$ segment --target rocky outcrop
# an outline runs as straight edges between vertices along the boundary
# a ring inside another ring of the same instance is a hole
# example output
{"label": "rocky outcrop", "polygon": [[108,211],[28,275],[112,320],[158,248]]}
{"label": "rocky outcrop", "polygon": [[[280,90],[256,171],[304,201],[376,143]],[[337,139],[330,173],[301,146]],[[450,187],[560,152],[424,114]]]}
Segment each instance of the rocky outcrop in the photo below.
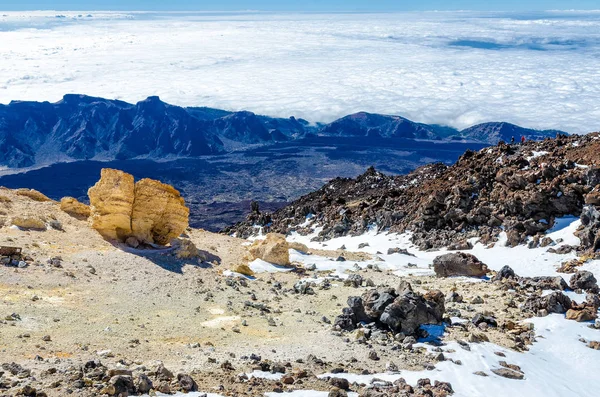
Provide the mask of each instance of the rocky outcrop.
{"label": "rocky outcrop", "polygon": [[367,323],[375,322],[383,329],[390,330],[395,333],[402,333],[406,335],[414,335],[422,324],[441,324],[445,309],[445,300],[442,292],[435,290],[429,291],[424,295],[413,291],[411,285],[403,281],[397,290],[390,288],[369,290],[360,297],[348,297],[348,307],[344,308],[341,315],[336,318],[334,325],[343,330],[352,331],[362,322]]}
{"label": "rocky outcrop", "polygon": [[131,221],[131,217],[134,200],[134,177],[131,175],[119,170],[105,168],[101,170],[101,178],[95,185],[88,190],[88,195],[90,199],[91,214],[92,220],[92,227],[98,231],[104,238],[111,240],[119,240],[123,241],[132,235]]}
{"label": "rocky outcrop", "polygon": [[80,202],[76,199],[72,197],[63,197],[60,202],[60,209],[70,215],[76,218],[81,219],[87,219],[91,214],[91,210],[89,206]]}
{"label": "rocky outcrop", "polygon": [[15,217],[11,219],[10,223],[13,225],[23,229],[40,230],[46,230],[46,223],[44,218],[37,216],[21,216],[19,217]]}
{"label": "rocky outcrop", "polygon": [[581,227],[574,233],[581,241],[582,246],[586,247],[594,252],[600,249],[600,207],[593,205],[586,205],[583,209],[580,217],[581,221]]}
{"label": "rocky outcrop", "polygon": [[179,192],[171,186],[152,179],[142,179],[135,184],[133,205],[131,213],[131,221],[132,235],[141,242],[165,245],[178,236],[188,227],[189,210]]}
{"label": "rocky outcrop", "polygon": [[174,252],[177,258],[182,259],[186,259],[197,258],[201,257],[201,252],[191,240],[186,238],[175,238],[170,241],[170,245],[174,248]]}
{"label": "rocky outcrop", "polygon": [[579,289],[587,291],[592,291],[597,292],[598,288],[597,281],[593,274],[589,271],[577,271],[571,278],[569,282],[569,286],[574,290],[578,290]]}
{"label": "rocky outcrop", "polygon": [[538,315],[544,312],[545,314],[554,313],[565,313],[572,307],[572,300],[561,292],[554,292],[545,296],[531,295],[525,302],[522,307],[522,311],[529,312]]}
{"label": "rocky outcrop", "polygon": [[231,271],[242,274],[243,275],[250,276],[254,276],[254,271],[246,264],[237,264],[231,268]]}
{"label": "rocky outcrop", "polygon": [[559,291],[565,291],[570,287],[561,276],[549,276],[521,277],[516,275],[512,268],[506,265],[499,271],[496,274],[491,280],[494,282],[503,284],[504,289],[508,289],[520,291],[537,291],[541,292],[546,290]]}
{"label": "rocky outcrop", "polygon": [[90,199],[92,226],[106,239],[122,241],[133,238],[141,243],[166,245],[174,238],[179,236],[188,226],[189,211],[178,191],[171,186],[151,179],[143,179],[135,183],[133,176],[118,170],[108,169],[102,169],[101,178],[88,192]]}
{"label": "rocky outcrop", "polygon": [[248,249],[250,256],[249,260],[261,259],[267,262],[282,266],[290,266],[289,251],[289,245],[282,234],[269,233],[264,240],[256,240]]}
{"label": "rocky outcrop", "polygon": [[583,136],[565,136],[517,145],[500,144],[477,151],[466,151],[454,165],[432,164],[417,169],[407,175],[387,176],[371,168],[355,179],[341,178],[334,179],[318,190],[271,214],[266,213],[228,229],[226,233],[234,233],[241,238],[254,234],[258,225],[268,232],[309,234],[318,226],[322,228],[315,240],[321,241],[345,235],[361,235],[373,228],[380,231],[412,232],[412,241],[422,250],[451,246],[462,246],[469,238],[478,237],[483,244],[495,243],[502,232],[506,232],[506,245],[513,246],[526,243],[531,235],[540,244],[553,244],[543,238],[545,232],[554,225],[555,219],[569,215],[582,217],[582,229],[579,233],[583,249],[597,250],[600,246],[600,217],[595,203],[600,173],[597,154],[600,150],[600,133],[594,133]]}
{"label": "rocky outcrop", "polygon": [[32,189],[21,188],[16,190],[16,195],[27,197],[35,201],[41,202],[45,202],[52,201],[52,199],[51,199],[42,193],[36,190]]}
{"label": "rocky outcrop", "polygon": [[465,253],[451,253],[439,256],[434,259],[433,263],[435,274],[439,277],[463,276],[472,277],[482,277],[486,275],[488,271],[487,265],[484,264],[473,255]]}

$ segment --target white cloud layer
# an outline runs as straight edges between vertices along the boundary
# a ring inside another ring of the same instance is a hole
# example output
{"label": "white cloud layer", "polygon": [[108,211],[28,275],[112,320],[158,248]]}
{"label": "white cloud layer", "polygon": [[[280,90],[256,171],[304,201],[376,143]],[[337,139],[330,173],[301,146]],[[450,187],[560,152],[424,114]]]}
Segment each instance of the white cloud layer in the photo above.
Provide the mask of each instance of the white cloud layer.
{"label": "white cloud layer", "polygon": [[484,121],[507,121],[534,128],[558,128],[573,132],[600,130],[600,13],[559,12],[530,16],[511,14],[438,13],[376,14],[174,14],[69,12],[0,12],[0,104],[14,99],[57,101],[66,93],[79,93],[136,102],[150,95],[158,95],[167,102],[185,106],[207,106],[233,110],[245,109],[273,116],[300,116],[312,121],[328,121],[359,110],[402,115],[416,121],[445,124],[460,128]]}

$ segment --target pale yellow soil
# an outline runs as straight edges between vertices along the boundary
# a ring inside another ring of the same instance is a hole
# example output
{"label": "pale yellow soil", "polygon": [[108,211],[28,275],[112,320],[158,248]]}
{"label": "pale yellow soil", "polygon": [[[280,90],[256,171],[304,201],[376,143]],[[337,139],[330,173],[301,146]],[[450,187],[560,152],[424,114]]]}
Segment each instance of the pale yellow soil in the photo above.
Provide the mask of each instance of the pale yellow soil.
{"label": "pale yellow soil", "polygon": [[[246,285],[227,285],[223,272],[239,262],[245,253],[244,241],[200,230],[188,230],[189,238],[206,254],[210,263],[177,259],[169,252],[136,251],[106,242],[87,223],[63,213],[56,202],[38,202],[3,189],[0,205],[4,226],[0,228],[0,245],[22,247],[24,255],[32,256],[34,263],[23,269],[0,266],[0,321],[14,313],[20,315],[21,321],[1,321],[0,326],[0,363],[17,362],[38,372],[59,362],[78,364],[99,357],[108,367],[120,360],[150,367],[159,359],[174,372],[183,371],[206,375],[201,384],[210,387],[229,382],[219,365],[228,359],[236,369],[231,374],[252,370],[249,362],[240,358],[254,353],[272,361],[293,363],[311,354],[328,362],[325,366],[314,368],[307,363],[300,366],[318,374],[342,366],[355,373],[364,369],[383,371],[387,362],[392,361],[400,368],[422,368],[429,360],[422,351],[406,352],[391,351],[387,346],[372,345],[382,360],[374,361],[367,358],[371,348],[367,344],[348,343],[332,332],[331,325],[322,321],[323,315],[332,321],[346,304],[347,297],[364,293],[366,288],[345,287],[341,281],[333,281],[330,289],[325,290],[315,287],[316,295],[300,295],[292,293],[293,286],[302,276],[298,273],[258,274],[255,280],[248,280]],[[519,312],[515,309],[505,309],[506,294],[485,283],[467,283],[430,277],[409,278],[416,290],[439,288],[446,294],[455,286],[467,302],[476,295],[484,296],[484,305],[448,304],[447,308],[458,307],[465,318],[470,318],[478,311],[490,310],[501,322]],[[25,231],[10,227],[10,218],[17,214],[38,215],[59,221],[64,230]],[[372,279],[376,285],[396,285],[400,279],[390,273],[363,269],[361,276]],[[485,332],[491,341],[511,347],[513,343],[499,330]],[[251,301],[253,293],[257,302],[268,306],[270,314],[245,306],[244,302]],[[47,258],[62,256],[62,269],[46,264]],[[364,254],[344,252],[351,268],[352,260],[365,259]],[[452,331],[456,338],[468,338],[468,332]],[[45,392],[58,396],[65,391],[59,387]],[[314,252],[326,256],[336,256],[342,251]],[[112,351],[107,357],[100,357],[99,352]],[[274,289],[274,282],[281,283],[282,289]],[[269,326],[271,316],[277,326]],[[43,336],[50,336],[51,341],[42,341]],[[39,355],[46,361],[34,361]],[[319,388],[325,387],[313,378]]]}

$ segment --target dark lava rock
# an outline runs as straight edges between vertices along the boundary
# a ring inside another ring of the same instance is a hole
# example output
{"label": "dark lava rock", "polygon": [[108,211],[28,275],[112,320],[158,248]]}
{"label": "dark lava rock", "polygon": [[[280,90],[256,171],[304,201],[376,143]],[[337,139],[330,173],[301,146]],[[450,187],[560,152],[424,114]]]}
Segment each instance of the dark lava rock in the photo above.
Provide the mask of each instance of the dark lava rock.
{"label": "dark lava rock", "polygon": [[570,287],[574,290],[580,289],[588,291],[589,290],[598,290],[597,280],[591,272],[587,271],[577,271],[571,278],[569,283]]}
{"label": "dark lava rock", "polygon": [[196,383],[190,375],[186,374],[178,374],[177,378],[179,385],[183,391],[187,393],[190,392],[197,391],[198,387]]}
{"label": "dark lava rock", "polygon": [[513,269],[507,265],[504,265],[501,270],[497,272],[497,273],[492,280],[495,281],[500,281],[504,279],[514,279],[518,278]]}
{"label": "dark lava rock", "polygon": [[542,297],[541,296],[533,295],[527,298],[521,309],[523,311],[529,312],[536,314],[543,310],[544,310],[548,313],[566,313],[572,306],[572,301],[565,295],[561,292],[554,292],[550,294]]}
{"label": "dark lava rock", "polygon": [[377,290],[373,289],[366,292],[360,297],[349,297],[348,302],[348,307],[342,309],[342,314],[335,319],[334,325],[343,330],[353,330],[359,322],[369,323],[373,322],[381,328],[398,333],[402,332],[406,335],[414,335],[422,324],[441,324],[445,309],[445,300],[442,292],[437,290],[429,291],[423,295],[413,291],[411,285],[403,281],[396,291],[390,288]]}
{"label": "dark lava rock", "polygon": [[464,276],[473,277],[482,277],[486,275],[488,271],[487,266],[480,261],[473,255],[465,253],[450,253],[436,257],[433,262],[435,274],[439,277]]}

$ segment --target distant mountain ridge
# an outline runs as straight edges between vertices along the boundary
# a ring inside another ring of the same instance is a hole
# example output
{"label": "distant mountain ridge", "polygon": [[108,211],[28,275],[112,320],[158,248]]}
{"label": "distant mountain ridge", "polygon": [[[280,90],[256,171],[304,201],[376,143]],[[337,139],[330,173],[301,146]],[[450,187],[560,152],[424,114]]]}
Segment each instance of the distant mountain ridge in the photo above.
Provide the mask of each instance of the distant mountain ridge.
{"label": "distant mountain ridge", "polygon": [[292,117],[286,119],[262,116],[246,111],[235,112],[201,107],[181,107],[168,104],[153,96],[135,104],[69,93],[56,103],[16,101],[0,106],[0,165],[15,168],[20,168],[73,160],[123,160],[137,158],[157,159],[191,157],[224,153],[256,145],[265,145],[318,135],[344,138],[362,136],[368,137],[443,140],[468,139],[492,144],[523,135],[528,139],[541,139],[555,136],[560,130],[541,131],[524,128],[507,123],[485,123],[460,131],[450,127],[417,123],[401,117],[361,112],[344,117],[329,124],[312,124],[305,120]]}

